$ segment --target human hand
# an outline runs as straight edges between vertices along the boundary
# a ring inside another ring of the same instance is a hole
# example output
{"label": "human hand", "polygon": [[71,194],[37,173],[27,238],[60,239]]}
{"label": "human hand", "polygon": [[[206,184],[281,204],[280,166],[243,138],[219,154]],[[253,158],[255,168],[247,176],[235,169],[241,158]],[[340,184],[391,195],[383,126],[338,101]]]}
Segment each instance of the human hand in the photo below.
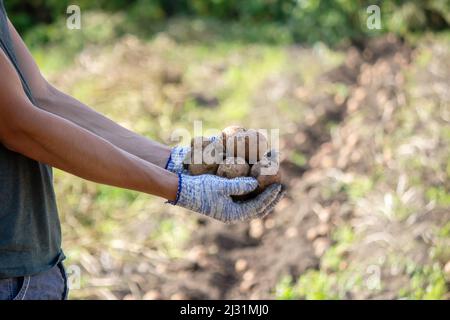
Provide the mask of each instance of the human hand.
{"label": "human hand", "polygon": [[[183,163],[185,159],[187,154],[191,151],[191,147],[189,146],[177,146],[172,149],[167,163],[165,169],[170,171],[174,173],[180,173],[187,174],[187,171],[188,172]],[[208,139],[212,142],[219,138],[216,136],[208,137]]]}
{"label": "human hand", "polygon": [[172,204],[180,206],[202,214],[226,223],[261,218],[269,213],[284,195],[284,190],[280,184],[273,184],[256,197],[245,201],[234,201],[231,196],[243,195],[251,192],[257,188],[258,184],[256,179],[248,177],[241,177],[233,179],[228,179],[212,175],[208,175],[190,176],[179,173],[179,187],[176,200]]}
{"label": "human hand", "polygon": [[173,148],[172,148],[168,161],[166,165],[165,169],[174,173],[182,173],[186,175],[187,171],[184,167],[184,166],[183,162],[186,156],[190,151],[191,147],[187,146],[185,147],[181,146],[177,146]]}

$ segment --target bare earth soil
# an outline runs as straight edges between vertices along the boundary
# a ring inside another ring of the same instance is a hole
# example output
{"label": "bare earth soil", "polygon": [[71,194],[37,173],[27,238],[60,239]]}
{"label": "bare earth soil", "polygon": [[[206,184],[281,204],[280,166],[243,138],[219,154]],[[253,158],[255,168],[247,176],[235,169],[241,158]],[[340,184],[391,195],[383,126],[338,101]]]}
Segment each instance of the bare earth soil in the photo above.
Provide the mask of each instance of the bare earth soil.
{"label": "bare earth soil", "polygon": [[[410,65],[412,49],[398,39],[389,36],[346,49],[346,61],[336,69],[323,75],[323,81],[345,83],[349,88],[349,94],[344,98],[330,94],[308,93],[305,98],[314,110],[314,117],[300,124],[295,133],[283,136],[282,150],[300,150],[309,160],[303,167],[290,162],[288,154],[283,153],[282,171],[288,190],[288,196],[279,205],[274,212],[262,221],[253,221],[247,224],[225,225],[205,219],[198,220],[198,228],[188,246],[190,252],[187,259],[168,265],[166,271],[167,277],[156,286],[162,290],[153,297],[163,298],[218,299],[256,299],[273,298],[278,281],[287,274],[295,280],[308,269],[318,269],[324,252],[333,244],[332,233],[336,226],[356,219],[354,206],[350,203],[346,193],[338,191],[331,196],[323,197],[322,186],[330,183],[330,174],[344,174],[348,172],[364,173],[374,165],[374,156],[370,138],[352,129],[352,122],[346,122],[349,115],[361,111],[366,117],[359,125],[363,126],[371,121],[381,122],[387,132],[391,129],[388,117],[401,103],[404,81],[402,71]],[[405,280],[398,283],[390,283],[391,288],[372,294],[362,292],[346,298],[394,297]],[[344,270],[352,259],[363,260],[366,255],[377,254],[369,243],[360,248],[354,248],[353,254],[342,261]],[[325,126],[331,121],[337,124],[340,133],[339,144],[334,141]],[[442,225],[450,219],[449,212],[437,212],[433,215],[428,215],[427,219],[433,220]],[[288,95],[298,96],[299,92],[292,92],[299,86],[290,82]],[[292,47],[291,54],[293,61],[300,51]],[[383,96],[384,104],[380,104],[380,91]],[[405,231],[397,230],[399,237]],[[385,227],[380,225],[379,232]]]}
{"label": "bare earth soil", "polygon": [[425,38],[413,47],[391,35],[366,40],[337,51],[319,47],[292,46],[277,48],[247,46],[207,58],[163,35],[147,44],[134,37],[125,37],[109,48],[91,48],[81,53],[74,67],[56,77],[57,84],[124,125],[164,142],[174,127],[188,125],[195,119],[206,119],[209,125],[223,126],[229,111],[232,119],[243,119],[248,127],[280,128],[281,168],[288,194],[270,215],[261,220],[227,225],[164,204],[147,196],[83,182],[56,172],[56,183],[68,262],[82,268],[82,289],[72,291],[72,298],[135,299],[293,299],[448,298],[450,275],[450,220],[449,197],[450,189],[449,110],[450,48],[445,41]]}

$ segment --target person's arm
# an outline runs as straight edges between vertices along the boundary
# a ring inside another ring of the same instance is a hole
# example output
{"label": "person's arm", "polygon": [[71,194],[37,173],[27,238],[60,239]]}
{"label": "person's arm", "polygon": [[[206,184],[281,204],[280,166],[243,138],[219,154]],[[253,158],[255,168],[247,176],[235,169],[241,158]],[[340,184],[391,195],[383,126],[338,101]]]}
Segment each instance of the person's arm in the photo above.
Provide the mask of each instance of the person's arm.
{"label": "person's arm", "polygon": [[22,88],[21,82],[12,65],[2,50],[0,50],[0,110],[0,142],[11,150],[43,163],[50,165],[78,176],[92,181],[143,192],[156,195],[172,201],[176,199],[178,184],[178,176],[174,174],[139,158],[119,148],[102,138],[97,136],[73,123],[53,114],[35,107],[26,96]]}
{"label": "person's arm", "polygon": [[171,151],[171,148],[137,134],[119,125],[113,121],[100,114],[74,98],[60,91],[47,82],[41,73],[31,54],[12,24],[9,21],[9,29],[20,66],[28,82],[35,97],[37,106],[44,110],[70,121],[98,136],[103,138],[119,148],[138,157],[154,164],[160,167],[165,167]]}
{"label": "person's arm", "polygon": [[255,178],[247,177],[228,179],[212,175],[191,176],[173,173],[137,157],[115,146],[106,140],[63,118],[36,107],[24,93],[20,79],[11,63],[1,49],[0,51],[0,122],[0,141],[6,148],[35,160],[52,166],[86,179],[96,182],[143,192],[160,196],[177,205],[225,222],[232,222],[262,217],[268,213],[283,195],[281,185],[272,185],[254,199],[240,202],[234,202],[232,196],[246,194],[255,190],[259,184]]}

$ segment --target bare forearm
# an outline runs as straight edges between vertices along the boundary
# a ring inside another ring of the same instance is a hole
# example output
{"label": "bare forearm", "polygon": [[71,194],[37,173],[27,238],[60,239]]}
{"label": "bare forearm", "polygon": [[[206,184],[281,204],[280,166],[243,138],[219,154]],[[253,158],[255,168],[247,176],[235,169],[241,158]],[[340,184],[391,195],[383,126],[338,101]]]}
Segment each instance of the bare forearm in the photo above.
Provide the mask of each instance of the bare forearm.
{"label": "bare forearm", "polygon": [[119,148],[142,159],[161,167],[165,167],[170,153],[170,147],[151,140],[135,133],[121,126],[90,108],[81,102],[70,96],[50,86],[48,96],[41,99],[38,102],[39,107],[72,122],[109,142]]}
{"label": "bare forearm", "polygon": [[21,68],[25,77],[30,85],[38,106],[47,111],[70,121],[104,139],[121,149],[140,158],[152,163],[160,167],[164,167],[168,159],[170,152],[170,148],[134,133],[122,127],[91,109],[75,99],[61,92],[49,84],[44,78],[29,51],[12,24],[9,23],[10,31]]}
{"label": "bare forearm", "polygon": [[21,119],[21,127],[14,132],[14,137],[10,146],[13,150],[33,159],[50,165],[86,179],[96,182],[153,194],[171,200],[175,199],[178,180],[177,176],[161,168],[124,151],[105,140],[68,121],[50,113],[34,108],[29,108],[34,110]]}

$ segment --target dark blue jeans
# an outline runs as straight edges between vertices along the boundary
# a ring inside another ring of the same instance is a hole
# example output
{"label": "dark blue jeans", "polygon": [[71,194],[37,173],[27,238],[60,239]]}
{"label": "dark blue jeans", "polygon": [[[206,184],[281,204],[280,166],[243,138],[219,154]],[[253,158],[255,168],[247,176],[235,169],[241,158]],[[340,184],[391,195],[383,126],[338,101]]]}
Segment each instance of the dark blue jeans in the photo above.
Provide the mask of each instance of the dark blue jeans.
{"label": "dark blue jeans", "polygon": [[67,276],[62,263],[61,263],[46,271],[35,275],[11,278],[4,279],[0,279],[0,300],[63,300],[67,299],[68,289],[68,285]]}

